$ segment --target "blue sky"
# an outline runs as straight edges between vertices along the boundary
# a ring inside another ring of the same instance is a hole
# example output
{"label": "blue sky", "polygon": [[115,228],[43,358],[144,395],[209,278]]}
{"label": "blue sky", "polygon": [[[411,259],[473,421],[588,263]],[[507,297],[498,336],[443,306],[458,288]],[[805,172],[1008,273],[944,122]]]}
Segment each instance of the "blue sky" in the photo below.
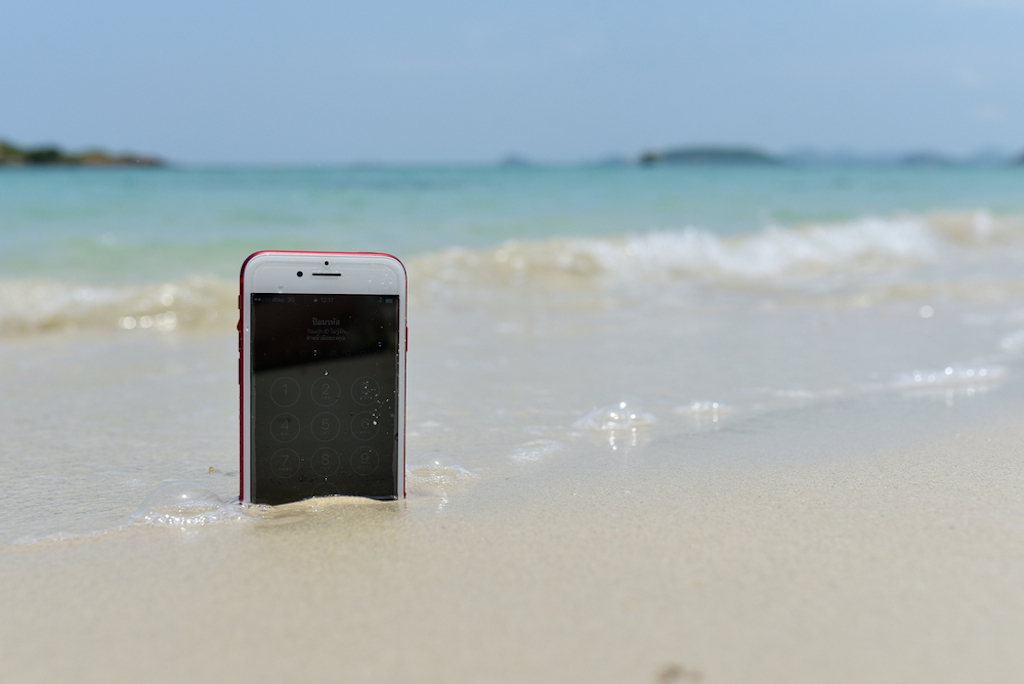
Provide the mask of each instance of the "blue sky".
{"label": "blue sky", "polygon": [[874,153],[929,149],[965,155],[988,147],[1014,153],[1024,148],[1024,0],[907,0],[746,2],[551,0],[508,3],[406,1],[359,3],[295,0],[290,2],[238,1],[37,0],[5,4],[0,52],[0,137],[24,144],[52,142],[73,150],[87,145],[155,153],[182,163],[488,162],[512,154],[553,162],[587,160],[685,144],[748,144],[779,152],[797,148]]}

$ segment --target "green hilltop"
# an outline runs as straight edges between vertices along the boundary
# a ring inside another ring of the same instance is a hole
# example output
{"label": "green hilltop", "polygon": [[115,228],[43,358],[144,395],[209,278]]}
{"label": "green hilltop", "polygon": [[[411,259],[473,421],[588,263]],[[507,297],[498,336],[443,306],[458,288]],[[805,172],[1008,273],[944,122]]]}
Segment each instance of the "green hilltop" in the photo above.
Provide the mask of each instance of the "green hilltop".
{"label": "green hilltop", "polygon": [[0,166],[124,166],[155,167],[164,166],[164,161],[154,156],[131,154],[111,154],[101,150],[88,150],[78,153],[67,153],[55,146],[47,146],[23,148],[5,141],[0,141]]}
{"label": "green hilltop", "polygon": [[641,154],[638,160],[641,165],[670,164],[693,165],[713,165],[780,164],[782,160],[756,149],[743,147],[726,147],[706,146],[704,147],[691,147],[662,150],[649,150]]}

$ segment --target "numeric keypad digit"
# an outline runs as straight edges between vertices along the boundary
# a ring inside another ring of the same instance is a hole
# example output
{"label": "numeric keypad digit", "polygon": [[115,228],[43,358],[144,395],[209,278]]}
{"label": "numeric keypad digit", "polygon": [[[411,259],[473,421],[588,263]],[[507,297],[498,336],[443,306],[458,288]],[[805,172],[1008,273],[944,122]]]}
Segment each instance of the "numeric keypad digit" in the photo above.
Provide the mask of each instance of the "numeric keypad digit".
{"label": "numeric keypad digit", "polygon": [[286,408],[293,406],[299,400],[301,392],[300,385],[295,379],[288,377],[277,378],[271,386],[270,395],[273,402],[279,407]]}
{"label": "numeric keypad digit", "polygon": [[298,437],[300,430],[300,425],[298,420],[294,415],[287,413],[282,413],[274,417],[270,424],[270,432],[274,439],[280,442],[290,442],[294,440]]}
{"label": "numeric keypad digit", "polygon": [[329,376],[318,377],[312,384],[311,389],[311,396],[314,402],[321,406],[326,407],[334,404],[341,398],[341,388],[338,382]]}
{"label": "numeric keypad digit", "polygon": [[336,415],[328,412],[324,412],[315,416],[311,423],[311,431],[315,438],[320,441],[331,441],[337,438],[340,433],[342,425],[340,418]]}

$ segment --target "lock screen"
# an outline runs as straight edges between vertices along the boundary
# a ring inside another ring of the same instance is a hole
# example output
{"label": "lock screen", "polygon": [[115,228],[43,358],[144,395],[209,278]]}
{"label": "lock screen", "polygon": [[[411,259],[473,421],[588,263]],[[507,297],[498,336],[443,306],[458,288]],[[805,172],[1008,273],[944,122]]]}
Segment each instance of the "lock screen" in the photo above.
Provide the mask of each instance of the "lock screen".
{"label": "lock screen", "polygon": [[253,503],[282,504],[316,496],[353,495],[384,499],[398,498],[398,446],[397,403],[399,352],[399,297],[395,295],[281,294],[261,293],[251,295],[251,439],[252,449],[251,496]]}

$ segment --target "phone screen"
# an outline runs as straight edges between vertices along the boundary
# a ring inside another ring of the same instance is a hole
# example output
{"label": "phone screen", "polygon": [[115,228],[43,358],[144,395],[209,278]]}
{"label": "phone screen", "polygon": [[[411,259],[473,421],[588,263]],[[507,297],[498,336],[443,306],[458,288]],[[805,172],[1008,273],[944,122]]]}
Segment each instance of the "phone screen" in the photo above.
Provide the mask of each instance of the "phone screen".
{"label": "phone screen", "polygon": [[254,503],[281,504],[316,496],[351,495],[385,499],[398,498],[398,429],[397,418],[399,350],[399,295],[294,294],[256,293],[251,295],[251,499]]}

